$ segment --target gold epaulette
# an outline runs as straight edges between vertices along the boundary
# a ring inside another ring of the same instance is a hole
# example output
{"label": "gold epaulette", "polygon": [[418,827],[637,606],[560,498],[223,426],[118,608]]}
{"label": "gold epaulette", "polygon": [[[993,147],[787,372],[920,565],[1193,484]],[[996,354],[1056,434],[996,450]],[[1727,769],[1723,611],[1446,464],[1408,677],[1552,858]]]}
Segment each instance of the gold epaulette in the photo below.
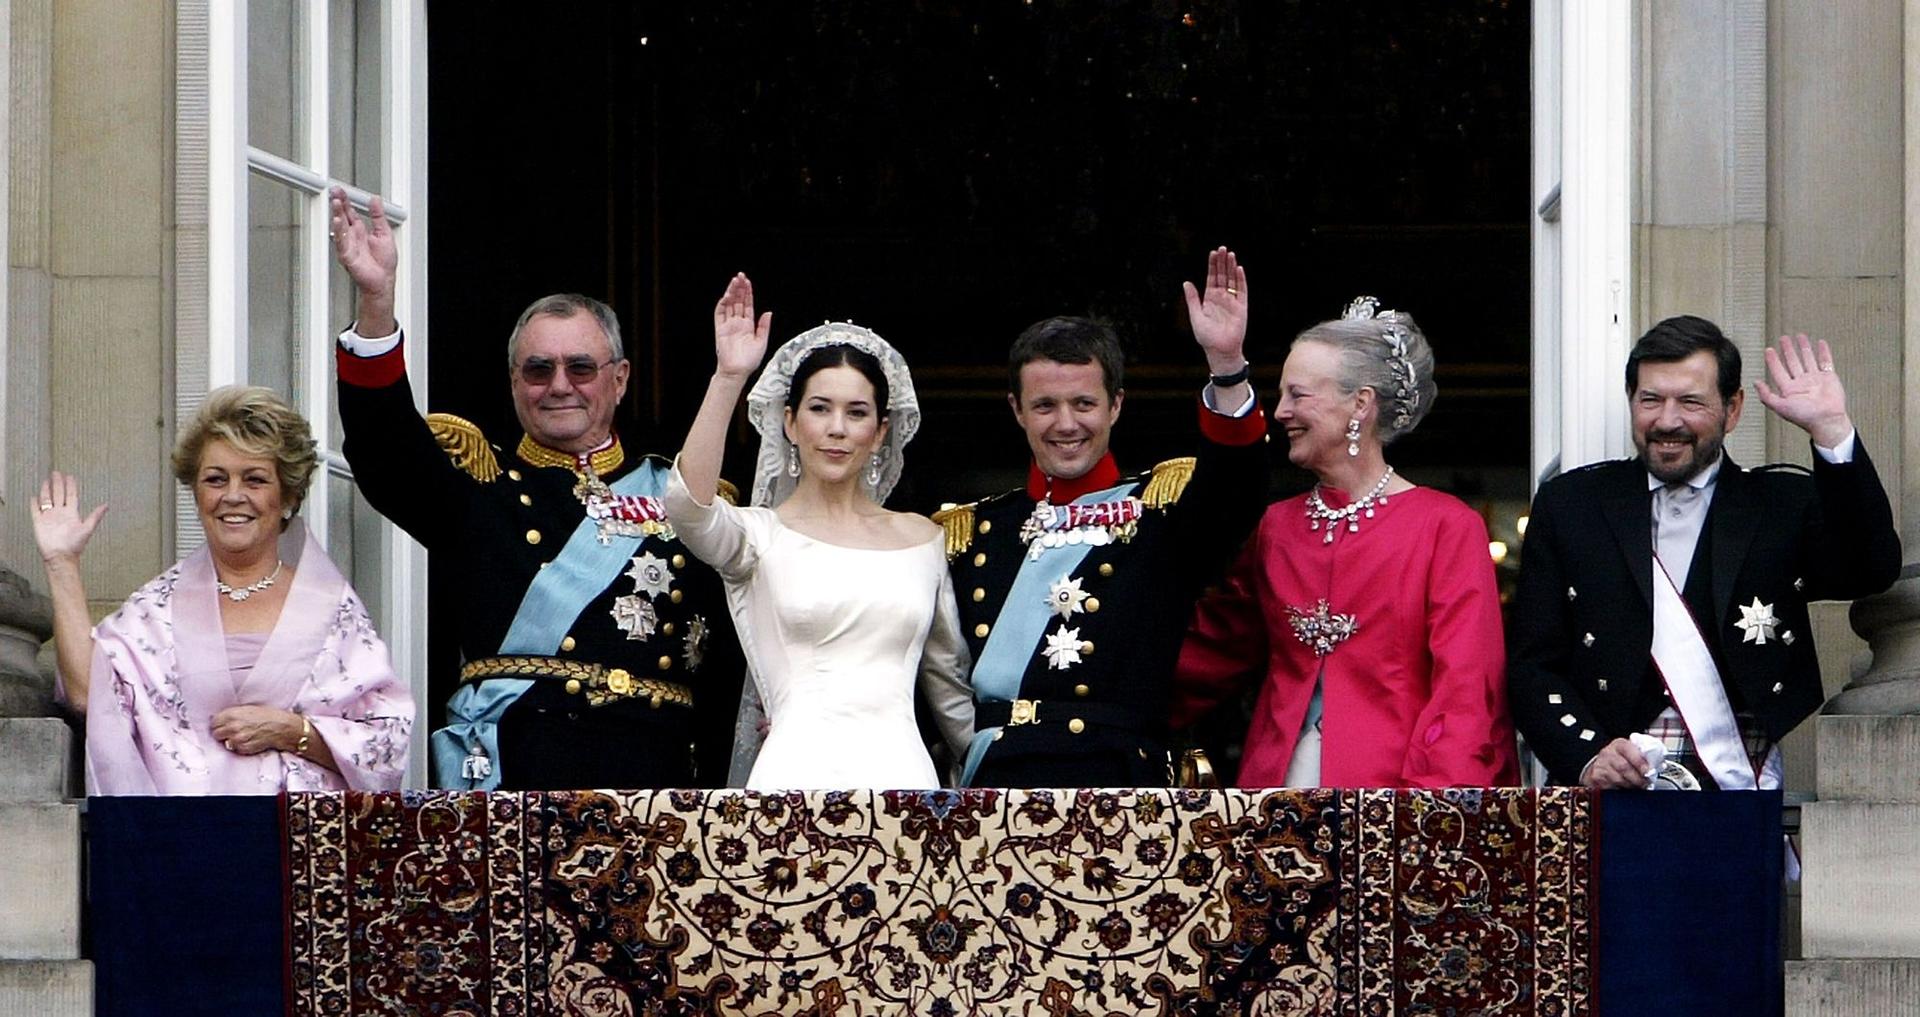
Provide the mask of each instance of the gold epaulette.
{"label": "gold epaulette", "polygon": [[1148,508],[1163,508],[1177,501],[1190,481],[1196,461],[1194,457],[1182,457],[1164,461],[1154,467],[1141,495],[1142,502]]}
{"label": "gold epaulette", "polygon": [[946,556],[951,559],[965,551],[970,545],[974,532],[975,510],[978,502],[945,506],[931,516],[932,521],[944,529]]}
{"label": "gold epaulette", "polygon": [[480,482],[489,483],[495,480],[501,473],[494,451],[477,425],[453,414],[435,413],[426,416],[426,422],[436,441],[456,466]]}
{"label": "gold epaulette", "polygon": [[736,485],[720,478],[717,482],[717,496],[732,505],[738,505],[739,492]]}

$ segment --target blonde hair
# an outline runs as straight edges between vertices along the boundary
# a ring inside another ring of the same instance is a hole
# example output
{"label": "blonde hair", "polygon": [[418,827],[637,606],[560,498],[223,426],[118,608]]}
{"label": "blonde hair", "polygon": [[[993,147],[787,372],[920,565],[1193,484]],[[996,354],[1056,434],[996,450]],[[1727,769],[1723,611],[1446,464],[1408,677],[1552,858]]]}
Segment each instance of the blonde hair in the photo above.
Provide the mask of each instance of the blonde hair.
{"label": "blonde hair", "polygon": [[304,500],[319,459],[309,424],[304,417],[271,389],[255,386],[225,386],[209,392],[195,418],[182,430],[170,459],[175,479],[191,489],[207,444],[214,440],[224,440],[244,455],[274,459],[284,505],[297,512]]}

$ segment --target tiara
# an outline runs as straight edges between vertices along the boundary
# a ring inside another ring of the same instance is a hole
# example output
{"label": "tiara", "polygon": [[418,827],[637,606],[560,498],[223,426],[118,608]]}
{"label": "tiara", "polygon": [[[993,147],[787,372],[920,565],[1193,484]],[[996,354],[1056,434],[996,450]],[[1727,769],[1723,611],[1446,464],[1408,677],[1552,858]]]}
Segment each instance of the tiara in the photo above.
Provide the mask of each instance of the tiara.
{"label": "tiara", "polygon": [[1379,300],[1372,296],[1359,296],[1349,303],[1341,316],[1342,320],[1382,322],[1381,338],[1388,346],[1388,363],[1399,382],[1397,397],[1401,405],[1391,424],[1396,432],[1407,428],[1419,406],[1419,394],[1415,371],[1408,353],[1410,333],[1405,324],[1405,316],[1394,310],[1379,310]]}

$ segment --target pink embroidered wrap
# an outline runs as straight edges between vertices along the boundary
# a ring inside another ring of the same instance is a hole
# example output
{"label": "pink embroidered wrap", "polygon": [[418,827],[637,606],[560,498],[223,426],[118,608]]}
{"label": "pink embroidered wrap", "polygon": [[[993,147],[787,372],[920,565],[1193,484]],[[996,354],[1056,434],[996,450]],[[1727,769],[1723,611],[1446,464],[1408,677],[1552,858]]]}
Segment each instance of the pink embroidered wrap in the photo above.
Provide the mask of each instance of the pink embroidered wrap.
{"label": "pink embroidered wrap", "polygon": [[[404,775],[415,708],[409,691],[393,671],[387,649],[359,598],[321,547],[297,520],[280,539],[280,555],[295,570],[282,610],[253,668],[237,675],[229,665],[210,552],[203,547],[132,594],[124,605],[96,627],[87,720],[87,788],[89,795],[273,794],[283,791],[398,789]],[[251,756],[229,752],[210,732],[213,716],[225,708],[245,704],[262,705],[304,714],[335,757],[339,774],[290,752],[268,751]]]}

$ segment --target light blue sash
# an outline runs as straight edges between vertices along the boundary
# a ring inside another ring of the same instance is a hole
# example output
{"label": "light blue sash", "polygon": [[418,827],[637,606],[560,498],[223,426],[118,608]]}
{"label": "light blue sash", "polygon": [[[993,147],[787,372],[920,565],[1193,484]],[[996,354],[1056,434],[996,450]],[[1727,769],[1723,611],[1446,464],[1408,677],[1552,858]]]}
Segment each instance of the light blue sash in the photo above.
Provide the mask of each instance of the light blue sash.
{"label": "light blue sash", "polygon": [[[1022,563],[972,672],[976,699],[1009,702],[1019,696],[1021,680],[1051,618],[1050,587],[1060,576],[1070,576],[1094,547],[1084,543],[1045,549],[1037,560],[1029,555]],[[961,779],[962,786],[968,786],[1000,727],[978,731],[970,744]],[[1090,504],[1124,498],[1138,483],[1132,482],[1079,497],[1072,504]]]}
{"label": "light blue sash", "polygon": [[[537,571],[498,650],[499,654],[552,655],[585,606],[610,585],[637,552],[645,537],[613,535],[602,545],[594,518],[584,516],[564,547],[546,568]],[[462,684],[448,702],[448,725],[431,733],[430,749],[439,788],[457,790],[494,790],[501,782],[497,724],[507,709],[533,684],[532,680],[499,678]],[[616,495],[660,496],[668,469],[648,460],[609,488]],[[485,776],[467,776],[462,769],[470,754],[487,759]]]}

